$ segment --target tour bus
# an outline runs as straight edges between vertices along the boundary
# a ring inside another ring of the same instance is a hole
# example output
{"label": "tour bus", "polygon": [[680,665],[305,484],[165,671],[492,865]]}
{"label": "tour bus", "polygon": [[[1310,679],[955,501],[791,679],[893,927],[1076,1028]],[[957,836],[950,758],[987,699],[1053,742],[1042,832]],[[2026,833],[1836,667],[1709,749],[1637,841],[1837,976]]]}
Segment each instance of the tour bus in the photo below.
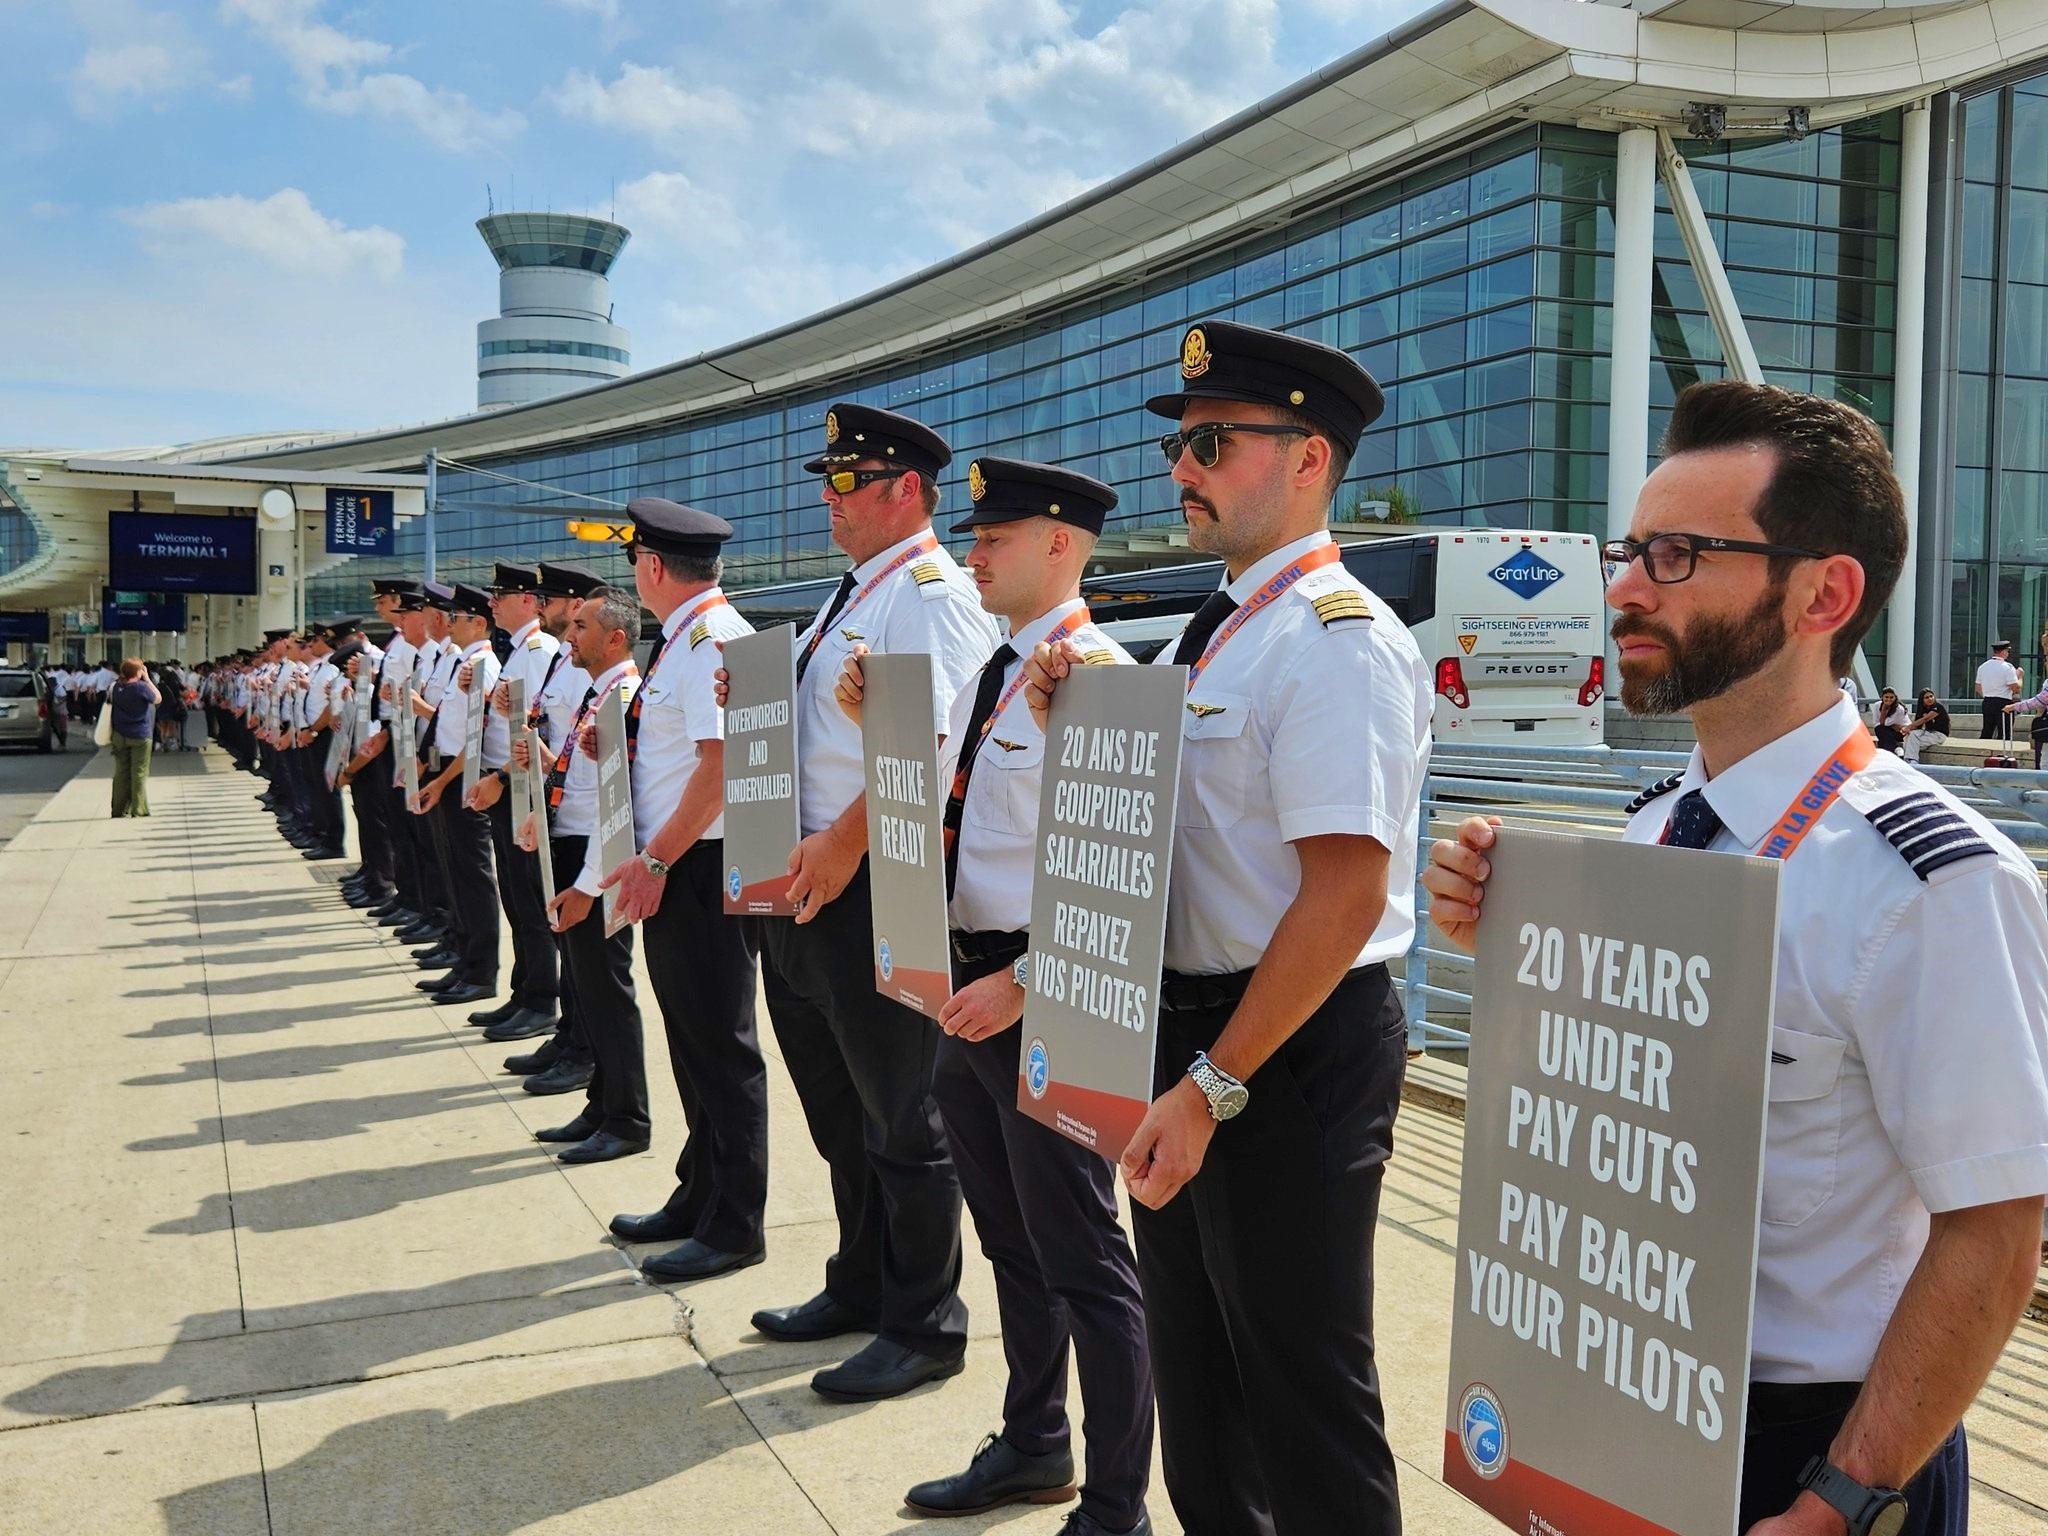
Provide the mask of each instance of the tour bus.
{"label": "tour bus", "polygon": [[[1344,565],[1407,625],[1430,671],[1436,695],[1433,730],[1445,741],[1588,745],[1602,742],[1605,659],[1604,592],[1597,539],[1587,534],[1457,528],[1344,543]],[[1189,614],[1223,581],[1220,561],[1202,561],[1087,578],[1082,588],[1095,622],[1140,660],[1148,659],[1182,631]],[[834,578],[734,593],[733,602],[759,629],[784,621],[805,628],[838,584]]]}

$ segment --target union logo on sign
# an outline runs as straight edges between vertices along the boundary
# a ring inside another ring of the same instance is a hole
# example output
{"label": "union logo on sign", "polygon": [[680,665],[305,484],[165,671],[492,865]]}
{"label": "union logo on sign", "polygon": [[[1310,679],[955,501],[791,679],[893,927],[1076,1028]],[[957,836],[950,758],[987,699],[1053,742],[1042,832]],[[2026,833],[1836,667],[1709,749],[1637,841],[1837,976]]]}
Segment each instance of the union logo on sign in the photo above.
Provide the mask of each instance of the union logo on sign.
{"label": "union logo on sign", "polygon": [[885,936],[878,943],[878,963],[880,975],[884,981],[891,979],[893,972],[893,959],[888,941]]}
{"label": "union logo on sign", "polygon": [[1524,548],[1488,572],[1490,577],[1511,591],[1531,600],[1541,591],[1563,578],[1564,572],[1528,548]]}
{"label": "union logo on sign", "polygon": [[1029,1044],[1024,1074],[1027,1088],[1034,1100],[1043,1098],[1049,1085],[1049,1053],[1043,1039],[1034,1037]]}
{"label": "union logo on sign", "polygon": [[1460,1405],[1459,1440],[1469,1464],[1482,1478],[1495,1479],[1505,1470],[1508,1457],[1508,1439],[1505,1415],[1497,1396],[1484,1383],[1473,1383],[1464,1392]]}
{"label": "union logo on sign", "polygon": [[742,877],[739,867],[735,865],[729,869],[727,880],[727,889],[731,899],[739,900],[743,886]]}

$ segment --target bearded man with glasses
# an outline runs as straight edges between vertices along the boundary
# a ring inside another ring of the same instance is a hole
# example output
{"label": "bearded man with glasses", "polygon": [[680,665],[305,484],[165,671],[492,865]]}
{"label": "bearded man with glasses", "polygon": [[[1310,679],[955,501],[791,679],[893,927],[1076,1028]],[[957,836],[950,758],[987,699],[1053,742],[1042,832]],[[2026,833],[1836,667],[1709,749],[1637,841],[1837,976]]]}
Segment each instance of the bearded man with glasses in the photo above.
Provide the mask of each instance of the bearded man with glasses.
{"label": "bearded man with glasses", "polygon": [[[1879,428],[1846,404],[1727,379],[1690,386],[1676,401],[1660,465],[1640,492],[1629,537],[1605,547],[1625,708],[1689,714],[1699,742],[1687,768],[1636,798],[1625,840],[1780,859],[1778,951],[1740,1522],[1746,1536],[1959,1536],[1968,1526],[1969,1471],[1962,1421],[2032,1291],[2048,1174],[2048,919],[2035,869],[2011,841],[1944,788],[1873,744],[1854,704],[1835,684],[1887,601],[1909,551],[1904,497]],[[1494,833],[1475,817],[1430,852],[1431,917],[1452,943],[1474,949]],[[1973,957],[1969,1000],[1955,1004],[1947,961],[1961,942]]]}

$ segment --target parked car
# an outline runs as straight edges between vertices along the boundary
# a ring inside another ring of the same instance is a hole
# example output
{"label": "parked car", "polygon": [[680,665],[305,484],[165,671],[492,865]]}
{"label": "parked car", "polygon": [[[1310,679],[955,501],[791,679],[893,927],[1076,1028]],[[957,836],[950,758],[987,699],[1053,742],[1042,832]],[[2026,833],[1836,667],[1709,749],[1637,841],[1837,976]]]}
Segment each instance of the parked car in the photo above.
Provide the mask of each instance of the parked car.
{"label": "parked car", "polygon": [[0,668],[0,745],[35,745],[40,752],[52,751],[54,723],[50,717],[45,681],[40,674],[25,668]]}

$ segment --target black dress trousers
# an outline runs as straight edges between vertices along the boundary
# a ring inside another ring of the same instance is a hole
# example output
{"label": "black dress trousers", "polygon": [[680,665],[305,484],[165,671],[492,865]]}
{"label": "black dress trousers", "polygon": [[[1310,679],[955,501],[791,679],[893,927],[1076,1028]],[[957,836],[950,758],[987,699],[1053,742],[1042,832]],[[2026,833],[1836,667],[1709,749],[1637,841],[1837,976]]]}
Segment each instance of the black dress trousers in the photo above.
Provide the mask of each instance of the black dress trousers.
{"label": "black dress trousers", "polygon": [[396,743],[388,721],[385,726],[386,747],[366,770],[366,777],[374,780],[376,788],[382,794],[393,869],[393,881],[402,904],[409,911],[424,914],[431,910],[420,866],[414,817],[406,805],[402,784],[393,784],[393,776],[397,762]]}
{"label": "black dress trousers", "polygon": [[[1007,1369],[1003,1439],[1027,1454],[1042,1454],[1068,1446],[1071,1434],[1066,1406],[1070,1344],[1075,1355],[1085,1410],[1086,1461],[1080,1508],[1106,1530],[1127,1530],[1143,1515],[1153,1447],[1152,1377],[1138,1279],[1130,1246],[1117,1217],[1113,1164],[1016,1110],[1022,1029],[1021,1023],[977,1043],[940,1036],[934,1089],[980,1247],[993,1267]],[[1004,962],[955,967],[956,988],[1010,965]]]}
{"label": "black dress trousers", "polygon": [[[1188,1529],[1212,1536],[1398,1536],[1401,1526],[1394,1460],[1386,1436],[1372,1340],[1373,1244],[1381,1184],[1405,1070],[1405,1021],[1383,964],[1356,968],[1248,1082],[1248,1107],[1217,1127],[1199,1173],[1160,1211],[1133,1205],[1133,1224],[1156,1382],[1165,1479],[1174,1508]],[[1215,1044],[1235,1005],[1195,1012],[1161,1012],[1154,1080],[1160,1092],[1175,1086],[1196,1053]]]}
{"label": "black dress trousers", "polygon": [[676,1166],[677,1184],[664,1209],[690,1226],[695,1239],[721,1252],[746,1253],[761,1247],[768,1176],[768,1109],[766,1075],[757,1032],[754,925],[722,913],[723,840],[705,840],[685,852],[668,873],[659,910],[643,920],[647,971],[663,1020],[671,1064],[687,1123],[687,1137]]}
{"label": "black dress trousers", "polygon": [[[1750,1429],[1745,1438],[1737,1528],[1746,1532],[1754,1523],[1784,1512],[1800,1494],[1798,1479],[1812,1457],[1826,1455],[1847,1417],[1847,1410]],[[1927,1463],[1901,1490],[1907,1501],[1907,1517],[1897,1536],[1967,1536],[1970,1481],[1967,1435],[1959,1424]]]}
{"label": "black dress trousers", "polygon": [[461,806],[459,778],[446,789],[432,813],[445,853],[445,869],[460,953],[456,968],[464,981],[496,989],[499,965],[499,908],[491,862],[490,829],[488,815]]}
{"label": "black dress trousers", "polygon": [[[594,900],[586,917],[565,934],[565,957],[574,980],[576,1021],[595,1067],[587,1098],[602,1130],[627,1140],[649,1140],[651,1123],[645,1074],[644,1041],[632,974],[632,925],[607,938],[605,934],[602,899]],[[568,890],[582,869],[588,841],[584,836],[555,837],[552,846],[557,892]]]}
{"label": "black dress trousers", "polygon": [[327,783],[327,759],[333,743],[332,727],[316,732],[312,745],[303,750],[304,771],[311,814],[311,827],[321,846],[328,848],[341,848],[346,844],[342,790]]}
{"label": "black dress trousers", "polygon": [[512,936],[513,962],[510,983],[512,1002],[547,1016],[556,1013],[559,987],[557,940],[548,923],[536,855],[521,849],[516,843],[511,793],[508,787],[486,813],[496,862],[499,901]]}
{"label": "black dress trousers", "polygon": [[390,797],[382,784],[383,772],[390,758],[387,751],[371,761],[349,787],[356,822],[361,866],[371,893],[387,893],[395,890],[395,863],[392,833],[389,825]]}
{"label": "black dress trousers", "polygon": [[[412,838],[421,894],[427,905],[417,909],[424,915],[430,915],[445,926],[453,927],[453,910],[450,898],[437,816],[414,814],[406,804],[406,792],[402,778],[395,791]],[[423,785],[429,776],[423,763],[418,778]]]}
{"label": "black dress trousers", "polygon": [[939,1032],[934,1021],[875,991],[868,873],[865,859],[843,893],[806,925],[782,918],[759,920],[765,1000],[815,1146],[829,1165],[839,1229],[839,1250],[826,1264],[825,1291],[860,1317],[878,1319],[877,1333],[885,1340],[946,1360],[965,1349],[967,1310],[957,1293],[962,1264],[959,1185],[931,1091]]}

